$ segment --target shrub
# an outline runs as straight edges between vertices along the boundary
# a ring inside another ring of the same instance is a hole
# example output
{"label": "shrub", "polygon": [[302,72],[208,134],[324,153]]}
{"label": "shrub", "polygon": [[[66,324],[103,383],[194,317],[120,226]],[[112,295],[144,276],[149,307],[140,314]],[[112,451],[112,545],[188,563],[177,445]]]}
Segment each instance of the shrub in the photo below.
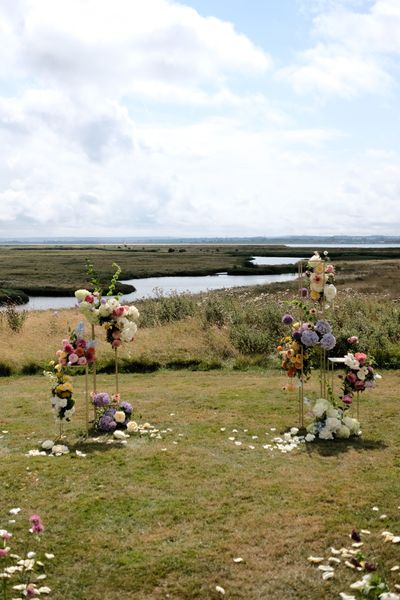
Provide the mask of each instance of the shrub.
{"label": "shrub", "polygon": [[24,324],[28,316],[28,311],[24,310],[18,311],[17,306],[14,302],[9,302],[6,306],[5,311],[5,315],[8,326],[13,332],[18,333],[22,330]]}

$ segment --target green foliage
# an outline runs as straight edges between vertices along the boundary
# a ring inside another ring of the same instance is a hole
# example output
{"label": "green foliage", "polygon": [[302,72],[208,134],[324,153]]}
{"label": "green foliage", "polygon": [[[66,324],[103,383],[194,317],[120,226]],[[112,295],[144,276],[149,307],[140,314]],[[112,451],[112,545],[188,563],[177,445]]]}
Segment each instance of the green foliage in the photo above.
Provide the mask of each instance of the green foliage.
{"label": "green foliage", "polygon": [[98,292],[101,296],[103,292],[102,284],[98,275],[94,268],[93,264],[90,260],[89,258],[85,258],[86,267],[86,271],[88,278],[88,279],[93,287],[93,291]]}
{"label": "green foliage", "polygon": [[107,293],[107,296],[111,296],[115,295],[117,283],[118,283],[119,277],[122,271],[121,267],[116,263],[114,262],[112,265],[115,270],[112,276]]}
{"label": "green foliage", "polygon": [[19,333],[22,329],[25,322],[28,316],[28,311],[24,310],[18,311],[15,303],[9,302],[6,306],[4,311],[7,324],[10,330],[15,333]]}
{"label": "green foliage", "polygon": [[153,327],[181,320],[194,315],[196,311],[196,300],[193,296],[187,295],[179,295],[176,293],[166,296],[158,289],[156,298],[147,300],[140,305],[140,325],[146,327]]}

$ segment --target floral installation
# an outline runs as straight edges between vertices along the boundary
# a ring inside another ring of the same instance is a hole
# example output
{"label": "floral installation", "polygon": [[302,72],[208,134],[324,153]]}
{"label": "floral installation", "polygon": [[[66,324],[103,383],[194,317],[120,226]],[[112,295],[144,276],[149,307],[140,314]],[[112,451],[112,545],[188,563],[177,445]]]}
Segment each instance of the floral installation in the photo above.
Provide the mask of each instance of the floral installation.
{"label": "floral installation", "polygon": [[311,373],[312,363],[316,348],[321,348],[325,351],[330,351],[336,346],[336,339],[332,332],[332,328],[328,321],[321,319],[316,319],[316,313],[315,309],[308,310],[302,302],[296,302],[296,305],[301,307],[308,321],[303,323],[295,320],[291,314],[287,313],[282,317],[282,323],[291,327],[290,334],[282,338],[277,349],[281,358],[281,368],[285,370],[289,378],[295,378],[295,377],[308,379]]}
{"label": "floral installation", "polygon": [[116,287],[121,270],[119,266],[115,263],[112,264],[116,269],[110,283],[106,297],[103,297],[100,283],[94,272],[92,264],[88,263],[88,272],[92,277],[92,284],[96,287],[93,293],[85,289],[80,289],[75,292],[75,296],[78,301],[79,310],[91,324],[98,324],[103,326],[106,331],[106,338],[113,348],[118,348],[122,343],[132,341],[137,331],[137,323],[139,319],[139,312],[135,306],[120,304],[119,299],[120,295],[115,294]]}
{"label": "floral installation", "polygon": [[[7,600],[20,600],[51,594],[51,589],[44,582],[46,578],[45,561],[53,559],[54,555],[50,553],[39,553],[38,549],[26,551],[21,555],[15,552],[11,547],[15,539],[15,535],[7,529],[0,529],[0,579],[2,583],[2,599]],[[29,519],[31,539],[38,544],[41,540],[41,535],[45,531],[40,515],[34,514]],[[21,512],[21,508],[12,508],[9,512],[10,516],[15,517]],[[12,526],[16,524],[16,519],[12,518],[7,523]],[[19,544],[29,548],[26,540],[21,540]]]}
{"label": "floral installation", "polygon": [[[316,566],[322,577],[323,581],[328,581],[341,576],[347,579],[344,570],[348,573],[355,572],[359,573],[359,579],[349,584],[350,593],[340,591],[339,596],[342,600],[357,600],[362,598],[372,600],[400,600],[400,585],[395,582],[395,576],[400,571],[400,567],[397,563],[392,566],[379,564],[376,559],[378,552],[378,542],[396,544],[400,543],[400,536],[396,536],[388,531],[383,531],[380,535],[367,529],[359,529],[353,528],[349,536],[350,543],[338,549],[331,546],[326,556],[309,556],[307,561]],[[368,559],[368,554],[373,554],[374,560]],[[381,576],[380,571],[386,574]],[[374,542],[374,548],[371,547]]]}
{"label": "floral installation", "polygon": [[70,335],[69,339],[62,340],[63,347],[56,352],[59,364],[63,366],[85,366],[91,364],[95,361],[95,342],[85,340],[84,335],[84,325],[81,321]]}
{"label": "floral installation", "polygon": [[115,394],[111,396],[105,392],[92,393],[92,401],[96,410],[95,427],[99,431],[107,433],[113,433],[117,430],[122,430],[133,431],[138,427],[136,423],[131,421],[131,417],[133,412],[133,407],[129,402],[121,401],[120,394]]}
{"label": "floral installation", "polygon": [[323,398],[318,398],[311,409],[310,413],[314,420],[307,427],[308,435],[306,441],[313,441],[317,438],[324,440],[331,440],[337,438],[346,439],[352,436],[361,436],[360,424],[358,420],[347,415],[346,411],[348,407],[339,407],[335,406],[334,402]]}
{"label": "floral installation", "polygon": [[[342,389],[343,393],[341,397],[344,404],[348,405],[352,404],[354,394],[376,386],[376,380],[382,377],[374,370],[372,365],[373,361],[364,352],[348,352],[344,357],[345,373],[343,376],[343,385]],[[357,336],[350,336],[347,341],[350,346],[358,342]]]}
{"label": "floral installation", "polygon": [[64,372],[63,366],[59,363],[56,364],[54,360],[48,363],[52,370],[44,371],[44,375],[48,378],[51,384],[52,399],[51,400],[52,408],[57,421],[70,420],[75,411],[75,401],[73,398],[73,391],[72,378]]}
{"label": "floral installation", "polygon": [[[335,268],[329,261],[328,252],[324,250],[323,258],[316,250],[313,255],[307,262],[307,269],[305,272],[309,285],[309,297],[314,302],[320,302],[325,301],[329,304],[331,304],[336,296],[337,292],[336,288],[334,284],[335,280]],[[303,288],[300,291],[304,298],[307,294],[307,288]]]}

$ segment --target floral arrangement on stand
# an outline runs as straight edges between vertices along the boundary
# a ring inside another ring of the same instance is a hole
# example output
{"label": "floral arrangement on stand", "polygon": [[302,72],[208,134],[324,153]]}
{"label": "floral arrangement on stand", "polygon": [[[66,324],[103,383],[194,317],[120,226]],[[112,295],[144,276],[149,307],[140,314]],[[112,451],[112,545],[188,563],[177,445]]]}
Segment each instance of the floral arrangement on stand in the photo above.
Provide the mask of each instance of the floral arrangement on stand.
{"label": "floral arrangement on stand", "polygon": [[102,297],[102,291],[98,277],[95,275],[92,264],[88,263],[88,273],[92,275],[92,284],[96,287],[93,293],[85,289],[80,289],[75,292],[75,297],[77,298],[80,311],[92,325],[100,325],[104,327],[106,331],[106,338],[115,350],[123,343],[132,341],[137,331],[137,323],[139,319],[139,312],[135,306],[120,304],[119,299],[120,295],[115,295],[115,290],[121,270],[119,266],[114,263],[115,271],[109,286],[106,297]]}
{"label": "floral arrangement on stand", "polygon": [[[336,296],[337,292],[335,285],[335,270],[333,265],[329,261],[327,250],[323,253],[323,257],[316,251],[308,261],[305,273],[309,283],[309,297],[314,302],[321,302],[325,301],[329,306],[333,301]],[[304,289],[308,292],[307,288]]]}
{"label": "floral arrangement on stand", "polygon": [[99,431],[106,433],[113,433],[117,430],[126,430],[130,432],[136,431],[138,427],[136,422],[130,420],[133,412],[133,407],[129,402],[121,401],[120,394],[115,394],[111,396],[105,392],[92,393],[92,401],[95,408],[96,415],[95,422],[95,428]]}
{"label": "floral arrangement on stand", "polygon": [[[286,372],[289,378],[295,378],[307,380],[310,377],[313,359],[317,348],[327,351],[332,350],[336,344],[336,339],[332,332],[332,328],[328,321],[321,319],[316,319],[316,313],[315,309],[308,310],[303,303],[296,301],[296,304],[301,306],[303,313],[307,315],[308,321],[303,323],[296,321],[292,315],[287,313],[281,318],[284,325],[291,326],[290,334],[282,338],[277,349],[281,358],[281,366]],[[295,387],[293,383],[288,386],[289,390]]]}
{"label": "floral arrangement on stand", "polygon": [[51,361],[49,365],[52,370],[44,371],[44,375],[50,380],[52,396],[51,403],[53,411],[56,421],[61,422],[70,420],[75,411],[75,401],[73,398],[73,391],[72,378],[64,372],[63,367],[60,363],[56,364],[55,361]]}
{"label": "floral arrangement on stand", "polygon": [[[352,405],[354,395],[367,389],[374,387],[377,379],[381,377],[374,369],[372,365],[373,361],[364,352],[348,352],[344,357],[345,373],[343,377],[343,393],[341,397],[344,404]],[[351,345],[358,342],[357,336],[350,336],[347,341]]]}

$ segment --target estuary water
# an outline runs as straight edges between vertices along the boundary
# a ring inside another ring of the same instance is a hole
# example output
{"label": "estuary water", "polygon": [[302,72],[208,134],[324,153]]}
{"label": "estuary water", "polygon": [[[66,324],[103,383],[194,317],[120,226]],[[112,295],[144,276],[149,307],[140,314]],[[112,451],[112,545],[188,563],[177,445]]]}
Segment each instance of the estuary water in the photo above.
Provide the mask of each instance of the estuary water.
{"label": "estuary water", "polygon": [[[197,293],[220,289],[247,286],[262,285],[293,280],[297,275],[295,267],[292,274],[254,275],[229,275],[225,273],[219,273],[215,275],[203,276],[189,276],[155,277],[140,279],[125,280],[121,282],[133,285],[137,290],[122,297],[122,301],[133,302],[139,299],[156,297],[160,293],[166,295],[176,293]],[[71,296],[52,297],[44,296],[32,296],[27,304],[21,306],[21,310],[40,310],[70,308],[76,306],[76,299]],[[258,265],[295,264],[300,259],[291,257],[254,257],[253,264]]]}

